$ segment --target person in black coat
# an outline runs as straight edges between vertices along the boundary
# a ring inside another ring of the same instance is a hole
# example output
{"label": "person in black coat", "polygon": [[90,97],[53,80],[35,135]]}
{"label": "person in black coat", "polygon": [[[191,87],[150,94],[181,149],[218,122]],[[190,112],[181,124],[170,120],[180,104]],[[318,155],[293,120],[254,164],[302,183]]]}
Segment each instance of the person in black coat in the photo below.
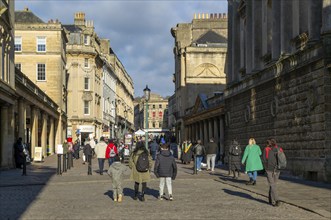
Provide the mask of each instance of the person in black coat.
{"label": "person in black coat", "polygon": [[89,142],[89,139],[84,146],[83,152],[86,157],[86,161],[88,162],[88,175],[92,175],[92,158],[93,150]]}
{"label": "person in black coat", "polygon": [[229,169],[233,174],[233,178],[236,179],[240,176],[241,164],[242,151],[238,141],[234,140],[233,140],[231,145],[229,149]]}
{"label": "person in black coat", "polygon": [[165,198],[164,187],[165,183],[166,183],[168,191],[169,196],[169,200],[172,201],[173,200],[172,189],[172,180],[175,180],[177,173],[177,166],[174,158],[169,149],[169,145],[167,144],[162,144],[160,153],[157,156],[154,167],[154,173],[158,179],[159,177],[160,179],[160,184],[159,199],[162,200]]}

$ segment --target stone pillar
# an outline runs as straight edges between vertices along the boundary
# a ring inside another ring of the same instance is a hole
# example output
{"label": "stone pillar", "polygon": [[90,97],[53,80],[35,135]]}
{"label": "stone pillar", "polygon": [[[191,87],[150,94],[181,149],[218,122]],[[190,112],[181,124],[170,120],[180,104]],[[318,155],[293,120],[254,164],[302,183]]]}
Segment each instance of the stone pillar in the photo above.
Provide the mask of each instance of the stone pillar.
{"label": "stone pillar", "polygon": [[292,25],[293,29],[292,30],[293,38],[299,35],[300,33],[300,16],[299,18],[300,11],[299,13],[300,5],[299,0],[292,0],[292,15],[293,27]]}
{"label": "stone pillar", "polygon": [[41,141],[42,153],[45,159],[46,156],[47,158],[47,122],[48,116],[44,111],[42,114],[42,124],[41,137]]}
{"label": "stone pillar", "polygon": [[219,136],[218,123],[218,119],[216,116],[213,121],[214,131],[213,135],[214,139],[214,142],[218,144],[219,140]]}
{"label": "stone pillar", "polygon": [[34,158],[35,152],[35,147],[38,147],[38,129],[39,113],[39,109],[34,106],[32,106],[31,109],[31,158]]}
{"label": "stone pillar", "polygon": [[224,122],[223,117],[220,117],[219,123],[220,127],[219,134],[220,147],[219,151],[222,156],[224,153],[225,148],[224,143],[225,139],[224,141]]}
{"label": "stone pillar", "polygon": [[246,73],[250,74],[252,71],[252,54],[253,56],[252,49],[252,40],[253,22],[252,5],[252,1],[246,1],[246,41]]}
{"label": "stone pillar", "polygon": [[311,0],[300,0],[299,3],[299,32],[300,34],[308,31],[308,13],[309,1]]}
{"label": "stone pillar", "polygon": [[54,118],[50,117],[50,128],[48,140],[49,140],[50,153],[52,154],[55,153],[55,139],[54,136],[55,138],[54,128],[55,130],[54,125]]}
{"label": "stone pillar", "polygon": [[208,143],[208,120],[203,120],[204,130],[202,143],[205,145]]}
{"label": "stone pillar", "polygon": [[13,148],[13,144],[14,144],[16,140],[10,140],[9,131],[10,130],[9,126],[10,122],[9,115],[9,106],[5,105],[1,107],[1,121],[0,119],[1,124],[0,141],[1,141],[0,145],[1,149],[1,154],[0,152],[1,158],[1,167],[6,168],[4,167],[8,168],[12,167],[14,161],[14,154],[12,150]]}
{"label": "stone pillar", "polygon": [[252,14],[253,18],[253,25],[252,23],[253,31],[252,30],[253,37],[252,46],[253,50],[252,51],[252,70],[255,72],[260,70],[262,66],[261,67],[262,47],[262,1],[260,0],[253,0],[252,2],[253,10]]}
{"label": "stone pillar", "polygon": [[62,115],[60,112],[60,115],[57,121],[56,122],[57,126],[56,127],[56,132],[55,145],[62,144],[64,142],[63,135],[63,128],[62,119]]}
{"label": "stone pillar", "polygon": [[185,53],[184,49],[181,49],[181,60],[180,75],[180,87],[185,86],[186,69],[185,54]]}
{"label": "stone pillar", "polygon": [[324,34],[331,33],[331,0],[323,0],[323,4],[322,19],[322,28],[321,33]]}
{"label": "stone pillar", "polygon": [[237,13],[239,4],[237,1],[234,1],[233,3],[233,7],[232,26],[232,33],[233,31],[232,38],[232,65],[233,77],[234,81],[238,81],[240,78],[239,72],[240,66],[240,58],[239,60],[241,48],[240,47],[240,17],[238,11]]}
{"label": "stone pillar", "polygon": [[195,139],[190,141],[195,141],[199,139],[200,125],[200,123],[198,122],[196,122],[196,128],[195,135]]}
{"label": "stone pillar", "polygon": [[203,121],[200,121],[199,124],[200,129],[199,130],[199,138],[196,140],[201,139],[199,140],[203,141],[203,131],[204,127],[203,129],[204,126]]}
{"label": "stone pillar", "polygon": [[309,24],[308,22],[309,34],[309,41],[316,41],[320,39],[321,28],[322,22],[322,11],[323,3],[322,1],[310,0],[310,6],[308,10],[308,18]]}
{"label": "stone pillar", "polygon": [[[233,35],[232,31],[228,31],[228,42],[227,59],[228,61],[226,65],[227,65],[227,83],[231,83],[234,79],[233,78],[233,63],[234,65],[232,52],[233,50],[233,44],[232,42],[233,38],[232,34]],[[228,30],[232,30],[233,28],[233,24],[232,26],[233,20],[233,13],[234,15],[233,8],[233,0],[228,0]]]}
{"label": "stone pillar", "polygon": [[21,137],[22,137],[23,143],[26,143],[26,108],[24,100],[22,98],[18,100],[18,136]]}
{"label": "stone pillar", "polygon": [[272,15],[273,19],[272,28],[272,60],[278,60],[280,55],[280,23],[281,19],[280,6],[280,1],[272,1]]}
{"label": "stone pillar", "polygon": [[240,68],[245,68],[246,54],[246,42],[245,44],[246,36],[246,32],[244,19],[240,19]]}
{"label": "stone pillar", "polygon": [[287,55],[291,54],[291,40],[293,37],[293,28],[292,7],[293,3],[292,1],[284,0],[279,1],[281,2],[281,55],[287,56]]}
{"label": "stone pillar", "polygon": [[208,124],[208,137],[207,142],[209,142],[210,138],[212,138],[214,133],[213,132],[213,120],[211,119],[209,119],[207,120]]}

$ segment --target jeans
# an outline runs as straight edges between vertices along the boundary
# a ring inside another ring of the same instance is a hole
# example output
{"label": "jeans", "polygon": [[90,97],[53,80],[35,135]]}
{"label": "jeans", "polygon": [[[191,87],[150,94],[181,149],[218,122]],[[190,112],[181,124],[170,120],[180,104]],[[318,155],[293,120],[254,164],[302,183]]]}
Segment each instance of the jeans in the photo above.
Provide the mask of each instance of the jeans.
{"label": "jeans", "polygon": [[[207,169],[211,170],[210,169],[210,167],[213,172],[214,170],[215,164],[216,154],[207,154]],[[210,160],[211,162],[211,168],[210,165]]]}
{"label": "jeans", "polygon": [[257,171],[248,171],[247,173],[250,179],[253,179],[251,180],[256,181],[257,175]]}
{"label": "jeans", "polygon": [[111,166],[112,164],[115,160],[115,158],[114,157],[110,157],[108,158],[109,166]]}
{"label": "jeans", "polygon": [[155,160],[156,158],[156,151],[151,151],[152,160]]}
{"label": "jeans", "polygon": [[201,164],[203,157],[204,156],[201,156],[197,155],[196,158],[196,166],[197,170],[201,170]]}
{"label": "jeans", "polygon": [[277,188],[277,182],[279,178],[280,172],[278,171],[266,171],[267,175],[267,179],[269,186],[269,203],[273,204],[277,201],[279,200]]}
{"label": "jeans", "polygon": [[99,171],[101,175],[102,174],[104,169],[104,164],[105,158],[98,158]]}
{"label": "jeans", "polygon": [[164,188],[165,182],[168,190],[168,194],[171,195],[172,195],[172,181],[171,177],[160,177],[160,183],[159,188],[160,186],[160,190],[159,192],[161,197],[164,193]]}
{"label": "jeans", "polygon": [[87,155],[89,156],[85,156],[87,157],[88,167],[88,175],[92,175],[92,155]]}

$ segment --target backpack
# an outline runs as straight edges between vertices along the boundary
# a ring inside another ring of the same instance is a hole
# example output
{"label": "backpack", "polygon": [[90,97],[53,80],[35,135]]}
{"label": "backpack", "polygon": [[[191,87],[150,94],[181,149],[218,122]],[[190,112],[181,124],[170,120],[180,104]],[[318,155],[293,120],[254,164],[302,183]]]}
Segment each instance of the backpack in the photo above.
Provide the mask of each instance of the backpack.
{"label": "backpack", "polygon": [[116,155],[115,150],[114,152],[114,148],[111,148],[109,155],[111,157],[115,157]]}
{"label": "backpack", "polygon": [[286,156],[285,153],[278,148],[277,149],[276,157],[277,163],[277,168],[280,169],[285,169],[287,164]]}
{"label": "backpack", "polygon": [[232,149],[231,154],[235,156],[239,156],[241,152],[241,150],[240,146],[233,146]]}
{"label": "backpack", "polygon": [[138,172],[147,172],[149,169],[149,162],[148,153],[144,152],[142,152],[138,157],[137,161],[136,162],[136,168]]}

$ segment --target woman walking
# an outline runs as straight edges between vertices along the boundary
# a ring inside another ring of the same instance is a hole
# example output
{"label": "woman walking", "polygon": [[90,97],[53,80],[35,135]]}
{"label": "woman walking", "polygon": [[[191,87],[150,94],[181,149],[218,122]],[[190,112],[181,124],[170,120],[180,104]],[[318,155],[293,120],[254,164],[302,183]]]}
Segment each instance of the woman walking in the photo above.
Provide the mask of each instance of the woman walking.
{"label": "woman walking", "polygon": [[262,153],[262,152],[260,148],[256,143],[256,142],[254,138],[250,138],[249,140],[249,144],[246,146],[243,157],[242,158],[242,164],[246,164],[245,169],[250,179],[246,184],[247,185],[256,185],[257,171],[262,170],[263,170],[263,167],[262,162],[260,157]]}
{"label": "woman walking", "polygon": [[[137,200],[138,196],[139,186],[140,183],[142,185],[141,196],[141,201],[145,201],[145,199],[144,195],[146,190],[147,184],[150,180],[151,179],[150,175],[150,171],[152,168],[152,158],[149,153],[145,146],[144,142],[138,142],[136,147],[130,156],[129,161],[129,167],[131,171],[130,179],[134,181],[135,182],[134,189],[134,195],[133,200]],[[147,160],[149,162],[146,164]],[[144,169],[143,171],[141,170]]]}
{"label": "woman walking", "polygon": [[241,165],[241,159],[242,151],[240,146],[237,140],[233,140],[232,143],[232,144],[229,149],[229,169],[233,174],[233,178],[237,180],[240,175]]}

